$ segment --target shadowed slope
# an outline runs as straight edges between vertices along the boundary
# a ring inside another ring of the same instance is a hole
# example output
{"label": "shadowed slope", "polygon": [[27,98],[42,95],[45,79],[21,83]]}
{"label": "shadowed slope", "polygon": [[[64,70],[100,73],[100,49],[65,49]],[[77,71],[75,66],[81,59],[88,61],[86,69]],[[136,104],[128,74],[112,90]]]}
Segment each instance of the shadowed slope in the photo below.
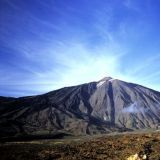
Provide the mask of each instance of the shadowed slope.
{"label": "shadowed slope", "polygon": [[139,85],[125,82],[107,77],[97,82],[93,82],[77,86],[63,88],[49,93],[37,96],[16,98],[10,98],[0,97],[0,131],[1,137],[22,134],[47,134],[59,132],[65,132],[77,135],[80,134],[87,134],[106,133],[114,131],[120,131],[147,128],[156,128],[160,122],[160,108],[159,104],[160,100],[160,93],[156,91],[149,89]]}

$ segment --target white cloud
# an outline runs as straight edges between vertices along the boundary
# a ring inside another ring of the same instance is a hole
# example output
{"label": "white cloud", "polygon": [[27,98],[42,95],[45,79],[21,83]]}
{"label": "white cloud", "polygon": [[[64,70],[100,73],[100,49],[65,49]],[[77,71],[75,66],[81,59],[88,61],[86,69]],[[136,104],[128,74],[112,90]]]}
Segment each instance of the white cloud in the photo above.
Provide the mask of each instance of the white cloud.
{"label": "white cloud", "polygon": [[125,52],[126,51],[122,51],[122,48],[118,50],[119,49],[115,46],[107,46],[103,48],[99,47],[98,47],[93,51],[92,49],[88,49],[84,44],[76,43],[65,48],[65,46],[59,53],[56,57],[56,62],[57,62],[61,65],[65,66],[66,69],[63,71],[59,71],[60,73],[59,75],[61,84],[67,86],[74,85],[82,83],[89,82],[96,80],[98,80],[97,81],[106,76],[111,76],[116,77],[119,72],[120,59],[121,59]]}
{"label": "white cloud", "polygon": [[146,112],[149,110],[143,107],[145,106],[141,103],[136,101],[136,102],[133,103],[127,107],[122,110],[122,112],[127,113],[135,113]]}

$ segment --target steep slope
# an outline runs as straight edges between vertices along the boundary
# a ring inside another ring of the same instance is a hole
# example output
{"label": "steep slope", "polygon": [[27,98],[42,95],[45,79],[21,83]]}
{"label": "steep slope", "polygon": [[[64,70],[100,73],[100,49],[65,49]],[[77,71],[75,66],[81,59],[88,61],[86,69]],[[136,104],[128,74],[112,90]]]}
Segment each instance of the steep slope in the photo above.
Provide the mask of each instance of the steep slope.
{"label": "steep slope", "polygon": [[110,80],[105,81],[102,85],[98,87],[96,91],[93,95],[90,100],[92,106],[99,110],[95,110],[92,114],[102,118],[104,118],[105,121],[109,121],[122,127],[122,126],[125,127],[134,129],[147,128],[153,128],[157,126],[159,124],[160,120],[160,93],[136,84],[128,83],[119,80],[113,79],[108,79]]}
{"label": "steep slope", "polygon": [[65,132],[73,134],[88,134],[105,133],[115,131],[123,131],[131,129],[154,128],[158,126],[160,122],[160,92],[155,91],[136,84],[129,83],[107,77],[97,82],[93,82],[77,86],[63,88],[49,93],[37,96],[16,98],[10,98],[0,97],[0,133],[1,137],[27,133],[28,134],[47,134],[59,132]]}

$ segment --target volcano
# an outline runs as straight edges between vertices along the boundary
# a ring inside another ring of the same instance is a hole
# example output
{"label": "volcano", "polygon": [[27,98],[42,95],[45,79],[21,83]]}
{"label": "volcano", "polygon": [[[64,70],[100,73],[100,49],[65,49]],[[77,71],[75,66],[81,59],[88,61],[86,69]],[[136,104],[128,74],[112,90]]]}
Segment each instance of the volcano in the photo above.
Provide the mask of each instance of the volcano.
{"label": "volcano", "polygon": [[109,77],[106,77],[97,82],[93,82],[75,86],[62,88],[48,93],[36,96],[32,96],[16,98],[8,97],[0,97],[0,137],[21,135],[22,134],[40,134],[44,133],[48,134],[65,132],[74,135],[80,135],[104,133],[128,131],[140,129],[157,128],[160,123],[160,92],[153,90],[137,84],[125,82],[120,80]]}

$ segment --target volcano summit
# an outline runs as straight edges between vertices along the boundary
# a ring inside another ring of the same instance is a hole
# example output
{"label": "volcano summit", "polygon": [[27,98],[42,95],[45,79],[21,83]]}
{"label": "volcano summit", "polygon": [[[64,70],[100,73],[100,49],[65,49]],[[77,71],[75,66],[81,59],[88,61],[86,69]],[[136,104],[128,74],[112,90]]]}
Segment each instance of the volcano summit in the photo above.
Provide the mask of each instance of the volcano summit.
{"label": "volcano summit", "polygon": [[148,128],[156,128],[160,123],[160,92],[135,84],[126,82],[108,77],[106,77],[97,82],[93,82],[71,87],[67,87],[44,94],[36,96],[23,97],[17,98],[0,97],[0,137],[11,136],[25,134],[52,133],[63,132],[75,135],[93,134],[100,133],[107,133],[115,131],[123,131]]}

